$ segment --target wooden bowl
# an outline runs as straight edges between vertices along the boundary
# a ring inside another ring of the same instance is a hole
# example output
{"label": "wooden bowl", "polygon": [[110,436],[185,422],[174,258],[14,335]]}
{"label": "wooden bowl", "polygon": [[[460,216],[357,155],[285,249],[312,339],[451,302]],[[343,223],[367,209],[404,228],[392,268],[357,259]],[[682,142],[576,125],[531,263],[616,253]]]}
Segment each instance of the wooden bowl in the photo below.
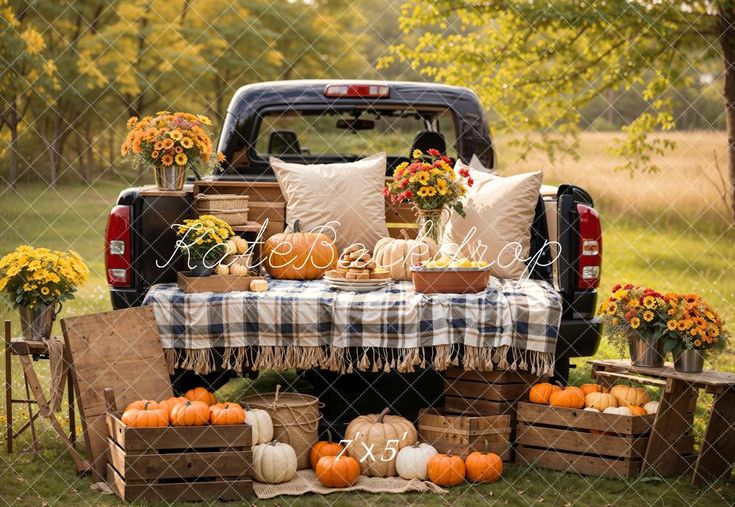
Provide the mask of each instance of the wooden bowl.
{"label": "wooden bowl", "polygon": [[475,293],[484,291],[488,287],[490,276],[490,271],[486,268],[426,268],[416,267],[412,269],[412,279],[416,292],[429,294],[438,293]]}

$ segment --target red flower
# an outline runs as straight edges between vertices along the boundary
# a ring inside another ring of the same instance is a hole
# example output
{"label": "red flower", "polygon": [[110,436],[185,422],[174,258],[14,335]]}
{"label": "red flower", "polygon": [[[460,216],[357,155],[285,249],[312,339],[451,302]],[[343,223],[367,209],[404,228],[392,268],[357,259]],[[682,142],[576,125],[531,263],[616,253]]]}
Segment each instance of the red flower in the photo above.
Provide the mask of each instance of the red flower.
{"label": "red flower", "polygon": [[410,190],[406,190],[403,195],[405,199],[409,199],[413,198],[413,192]]}
{"label": "red flower", "polygon": [[616,292],[617,291],[621,288],[621,284],[619,283],[618,283],[612,287],[612,292]]}
{"label": "red flower", "polygon": [[401,185],[403,188],[407,187],[409,183],[408,179],[404,179],[401,183]]}
{"label": "red flower", "polygon": [[632,284],[626,284],[623,288],[627,290],[633,289],[634,287],[634,285]]}
{"label": "red flower", "polygon": [[465,177],[469,177],[469,170],[465,168],[463,168],[459,170],[459,172],[460,176]]}
{"label": "red flower", "polygon": [[390,188],[386,186],[383,190],[384,195],[387,196],[390,194]]}
{"label": "red flower", "polygon": [[431,148],[427,150],[427,152],[430,156],[437,157],[441,156],[441,153],[437,150],[433,148]]}
{"label": "red flower", "polygon": [[440,157],[442,161],[444,161],[446,163],[451,165],[451,161],[447,156],[443,155],[440,156]]}
{"label": "red flower", "polygon": [[473,186],[474,181],[470,176],[467,181],[467,182],[470,187]]}

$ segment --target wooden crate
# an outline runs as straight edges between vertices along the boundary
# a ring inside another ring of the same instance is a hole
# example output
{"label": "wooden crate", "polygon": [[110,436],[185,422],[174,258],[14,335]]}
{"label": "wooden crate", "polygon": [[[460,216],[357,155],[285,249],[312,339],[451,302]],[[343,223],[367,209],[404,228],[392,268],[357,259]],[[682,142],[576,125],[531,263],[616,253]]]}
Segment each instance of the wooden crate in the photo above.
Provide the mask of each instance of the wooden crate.
{"label": "wooden crate", "polygon": [[445,371],[445,409],[447,413],[473,415],[509,415],[514,416],[516,401],[528,398],[528,393],[532,385],[545,379],[526,373],[507,371],[482,372],[466,371],[460,368],[453,368]]}
{"label": "wooden crate", "polygon": [[655,415],[629,416],[586,411],[581,409],[570,409],[522,402],[518,404],[516,434],[516,462],[557,470],[588,475],[627,478],[635,477],[640,473]]}
{"label": "wooden crate", "polygon": [[150,500],[171,502],[175,501],[240,500],[251,497],[253,493],[250,471],[252,464],[252,430],[248,424],[238,425],[149,428],[131,428],[122,423],[117,414],[108,413],[106,419],[108,434],[108,449],[107,480],[120,497],[128,501]]}
{"label": "wooden crate", "polygon": [[186,293],[196,293],[207,292],[220,293],[232,291],[249,291],[251,282],[256,279],[264,279],[263,277],[257,276],[227,275],[212,275],[204,277],[196,277],[188,276],[183,272],[177,272],[177,282],[182,291]]}
{"label": "wooden crate", "polygon": [[503,461],[510,461],[512,457],[511,430],[511,417],[507,415],[485,416],[468,416],[447,414],[434,409],[425,409],[419,412],[418,431],[421,441],[431,444],[441,453],[445,453],[450,450],[454,454],[464,458],[473,451],[483,451],[492,452],[499,455]]}

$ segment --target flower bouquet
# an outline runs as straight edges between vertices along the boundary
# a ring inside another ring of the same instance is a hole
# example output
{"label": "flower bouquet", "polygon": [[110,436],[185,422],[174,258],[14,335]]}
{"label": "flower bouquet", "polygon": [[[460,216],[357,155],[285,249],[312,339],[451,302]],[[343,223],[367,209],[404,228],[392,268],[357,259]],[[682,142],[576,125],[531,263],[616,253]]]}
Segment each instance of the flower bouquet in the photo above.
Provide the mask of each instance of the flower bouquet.
{"label": "flower bouquet", "polygon": [[187,262],[192,276],[207,276],[211,274],[218,262],[231,253],[227,244],[227,240],[235,235],[230,225],[226,222],[211,215],[201,215],[198,219],[185,219],[183,224],[178,226],[176,233],[180,238],[177,242],[180,249],[187,257]]}
{"label": "flower bouquet", "polygon": [[675,368],[679,371],[687,373],[699,373],[703,370],[705,354],[719,353],[725,349],[728,343],[728,334],[721,317],[701,296],[694,294],[669,294],[669,309],[667,313],[666,330],[664,351],[670,350],[674,358]]}
{"label": "flower bouquet", "polygon": [[133,117],[128,120],[127,125],[129,131],[120,151],[123,156],[131,155],[145,164],[154,167],[156,183],[160,190],[179,190],[183,188],[186,171],[190,168],[196,172],[197,167],[211,169],[224,159],[221,153],[214,156],[210,129],[211,121],[205,116],[179,112],[158,111],[155,116],[146,116],[140,119]]}
{"label": "flower bouquet", "polygon": [[665,354],[664,347],[664,339],[668,332],[666,323],[668,319],[671,306],[669,297],[652,289],[629,284],[624,286],[618,284],[613,287],[611,296],[600,305],[599,313],[609,332],[611,343],[619,349],[622,353],[626,345],[629,347],[632,364],[639,366],[646,366],[657,367],[663,366]]}
{"label": "flower bouquet", "polygon": [[425,236],[439,243],[443,232],[442,212],[450,207],[464,218],[465,214],[461,198],[466,194],[468,186],[472,186],[473,182],[467,169],[461,169],[458,175],[452,167],[450,159],[435,149],[429,149],[426,154],[417,149],[412,152],[412,162],[403,162],[394,168],[393,179],[384,189],[385,196],[390,196],[392,204],[403,203],[413,203],[419,217],[419,236]]}
{"label": "flower bouquet", "polygon": [[40,340],[49,337],[54,319],[61,309],[61,302],[73,298],[77,288],[88,279],[89,271],[87,266],[78,254],[72,250],[64,252],[24,245],[0,259],[0,289],[6,296],[14,308],[19,308],[22,332],[25,339]]}

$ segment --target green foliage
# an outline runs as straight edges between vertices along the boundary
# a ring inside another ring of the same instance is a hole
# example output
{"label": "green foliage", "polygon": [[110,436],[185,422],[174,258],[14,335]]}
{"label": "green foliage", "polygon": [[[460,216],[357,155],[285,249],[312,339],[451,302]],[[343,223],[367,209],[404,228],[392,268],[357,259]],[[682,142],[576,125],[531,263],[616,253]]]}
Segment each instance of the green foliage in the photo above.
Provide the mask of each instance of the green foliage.
{"label": "green foliage", "polygon": [[679,86],[691,63],[688,58],[689,53],[707,46],[708,36],[715,33],[717,20],[715,7],[708,2],[632,2],[625,0],[586,3],[573,0],[557,0],[541,6],[534,2],[493,0],[479,3],[471,0],[408,0],[403,4],[400,25],[405,35],[417,38],[417,44],[398,44],[392,47],[392,55],[382,58],[381,65],[389,65],[397,59],[408,63],[427,77],[446,83],[472,87],[492,112],[496,132],[513,134],[527,151],[543,148],[551,155],[560,151],[573,153],[582,108],[609,90],[625,90],[643,84],[642,98],[646,107],[626,129],[627,139],[621,141],[616,150],[629,156],[623,169],[653,171],[658,169],[651,161],[651,155],[671,147],[648,137],[651,132],[674,128],[671,97],[667,94],[675,84]]}

